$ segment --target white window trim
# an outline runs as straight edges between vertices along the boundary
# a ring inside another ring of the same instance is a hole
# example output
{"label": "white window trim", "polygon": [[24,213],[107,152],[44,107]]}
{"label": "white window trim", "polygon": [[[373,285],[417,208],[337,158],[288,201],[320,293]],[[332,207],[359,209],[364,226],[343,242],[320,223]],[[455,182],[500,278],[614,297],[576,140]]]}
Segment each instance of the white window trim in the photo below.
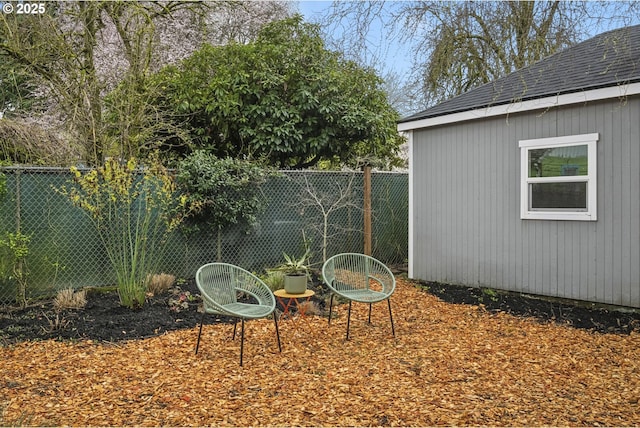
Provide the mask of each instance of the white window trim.
{"label": "white window trim", "polygon": [[[524,140],[519,140],[519,146],[521,150],[521,219],[592,221],[597,221],[597,143],[599,139],[599,133]],[[528,154],[531,149],[566,147],[586,144],[588,148],[588,174],[584,176],[554,177],[551,180],[547,178],[528,177]],[[587,182],[587,211],[553,211],[529,210],[529,191],[531,183],[542,182]]]}

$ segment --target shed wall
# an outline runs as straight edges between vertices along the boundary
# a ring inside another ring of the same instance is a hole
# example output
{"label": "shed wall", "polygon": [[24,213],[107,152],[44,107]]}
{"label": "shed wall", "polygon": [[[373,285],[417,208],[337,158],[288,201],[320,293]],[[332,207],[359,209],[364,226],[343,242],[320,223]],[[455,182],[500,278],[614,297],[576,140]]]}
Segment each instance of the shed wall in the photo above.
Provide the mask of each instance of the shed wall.
{"label": "shed wall", "polygon": [[[599,102],[461,123],[414,131],[412,141],[412,235],[411,271],[414,277],[424,280],[488,287],[519,292],[635,307],[640,307],[640,98]],[[572,221],[520,220],[520,157],[519,140],[587,133],[599,133],[597,168],[598,221]]]}

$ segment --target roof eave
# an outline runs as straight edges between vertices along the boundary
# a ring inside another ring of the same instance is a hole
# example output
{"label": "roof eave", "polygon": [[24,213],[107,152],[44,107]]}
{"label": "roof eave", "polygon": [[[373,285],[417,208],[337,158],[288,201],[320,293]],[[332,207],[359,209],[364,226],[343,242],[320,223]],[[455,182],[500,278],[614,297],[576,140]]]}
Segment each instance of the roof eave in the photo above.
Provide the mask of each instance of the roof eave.
{"label": "roof eave", "polygon": [[556,107],[560,106],[614,98],[622,98],[634,95],[640,94],[640,82],[631,82],[633,83],[618,84],[611,86],[568,92],[532,99],[515,101],[507,103],[491,105],[463,111],[449,112],[435,116],[416,119],[398,123],[398,131],[403,132],[447,124],[511,114]]}

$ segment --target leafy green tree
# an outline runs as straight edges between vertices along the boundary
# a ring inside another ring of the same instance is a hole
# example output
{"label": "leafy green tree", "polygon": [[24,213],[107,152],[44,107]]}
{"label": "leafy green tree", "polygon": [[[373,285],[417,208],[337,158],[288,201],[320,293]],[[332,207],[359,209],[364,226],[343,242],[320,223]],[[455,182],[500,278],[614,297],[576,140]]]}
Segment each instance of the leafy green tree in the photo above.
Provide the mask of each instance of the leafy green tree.
{"label": "leafy green tree", "polygon": [[[15,116],[22,109],[21,119],[36,116],[31,109],[36,93],[47,110],[41,121],[48,127],[65,126],[64,135],[76,145],[66,156],[75,161],[78,157],[92,165],[101,165],[106,156],[117,156],[126,159],[133,156],[147,155],[156,142],[148,138],[150,134],[181,133],[165,123],[162,115],[158,115],[151,103],[154,87],[147,84],[147,76],[165,65],[182,59],[202,45],[204,39],[221,44],[254,36],[263,23],[287,15],[289,8],[288,2],[210,1],[46,1],[36,14],[0,13],[0,115]],[[105,100],[105,94],[111,94],[110,99]]]}
{"label": "leafy green tree", "polygon": [[266,202],[259,187],[272,172],[252,162],[229,158],[219,159],[214,155],[203,150],[197,150],[189,155],[178,164],[176,179],[180,190],[184,197],[184,204],[187,214],[186,220],[192,228],[199,229],[204,228],[216,231],[218,240],[217,247],[218,261],[221,257],[221,232],[223,228],[235,224],[253,225],[257,220],[257,215],[263,211]]}
{"label": "leafy green tree", "polygon": [[[304,23],[300,15],[265,26],[253,43],[218,46],[206,45],[178,66],[165,69],[157,77],[165,95],[158,103],[172,111],[176,118],[187,123],[195,147],[206,148],[219,157],[258,159],[263,158],[280,167],[305,168],[324,160],[352,164],[357,158],[370,157],[391,161],[395,159],[396,150],[403,140],[396,132],[397,113],[389,104],[380,79],[372,70],[360,67],[354,62],[345,60],[341,54],[326,49],[317,25]],[[184,150],[185,142],[175,140],[174,144],[182,145]]]}

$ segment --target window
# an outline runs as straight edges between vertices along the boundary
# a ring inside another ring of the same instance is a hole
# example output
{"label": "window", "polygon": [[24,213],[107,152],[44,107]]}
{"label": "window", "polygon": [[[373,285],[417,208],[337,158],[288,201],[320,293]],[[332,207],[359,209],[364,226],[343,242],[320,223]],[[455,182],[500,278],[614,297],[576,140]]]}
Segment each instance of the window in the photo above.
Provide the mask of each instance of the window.
{"label": "window", "polygon": [[521,152],[521,219],[574,220],[596,221],[596,144],[599,137],[598,133],[588,134],[528,140],[520,140],[519,145]]}

